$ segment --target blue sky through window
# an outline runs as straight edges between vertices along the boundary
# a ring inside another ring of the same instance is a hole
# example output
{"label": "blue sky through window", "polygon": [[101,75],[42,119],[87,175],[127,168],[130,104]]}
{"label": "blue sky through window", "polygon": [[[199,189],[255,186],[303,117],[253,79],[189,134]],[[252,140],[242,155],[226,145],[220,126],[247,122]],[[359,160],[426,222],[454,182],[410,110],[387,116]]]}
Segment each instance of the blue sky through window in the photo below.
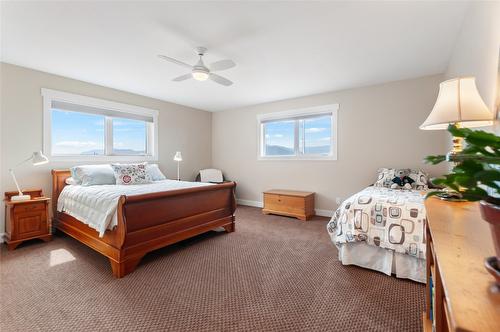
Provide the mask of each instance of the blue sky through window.
{"label": "blue sky through window", "polygon": [[52,153],[56,155],[80,155],[84,154],[91,155],[100,155],[104,154],[104,130],[105,116],[75,112],[71,112],[56,110],[52,110]]}
{"label": "blue sky through window", "polygon": [[295,155],[295,128],[296,122],[298,127],[298,153],[305,155],[328,155],[331,153],[332,121],[331,115],[326,115],[294,120],[287,120],[273,121],[264,123],[265,138],[265,155],[270,156],[288,156]]}
{"label": "blue sky through window", "polygon": [[294,121],[290,120],[291,121],[283,121],[269,122],[265,124],[265,141],[266,155],[294,155],[294,131],[295,125]]}
{"label": "blue sky through window", "polygon": [[113,121],[113,149],[114,154],[146,154],[146,124],[144,121],[116,118]]}
{"label": "blue sky through window", "polygon": [[[103,155],[105,143],[105,116],[101,115],[84,113],[63,111],[54,109],[52,112],[52,153],[55,155]],[[113,154],[120,155],[141,155],[146,153],[147,135],[147,122],[122,118],[113,118]]]}
{"label": "blue sky through window", "polygon": [[303,131],[305,136],[304,143],[304,150],[303,150],[305,154],[330,154],[331,136],[331,116],[324,116],[322,117],[316,117],[303,120]]}

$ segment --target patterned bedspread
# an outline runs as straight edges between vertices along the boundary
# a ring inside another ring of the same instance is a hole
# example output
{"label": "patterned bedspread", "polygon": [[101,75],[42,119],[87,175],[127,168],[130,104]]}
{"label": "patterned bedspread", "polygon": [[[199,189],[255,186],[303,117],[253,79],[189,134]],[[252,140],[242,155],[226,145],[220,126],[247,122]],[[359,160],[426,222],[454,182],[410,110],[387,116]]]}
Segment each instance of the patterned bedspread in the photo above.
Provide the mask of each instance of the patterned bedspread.
{"label": "patterned bedspread", "polygon": [[364,241],[370,245],[377,246],[419,258],[425,259],[425,241],[424,234],[425,230],[426,214],[424,203],[424,196],[422,191],[410,191],[377,187],[369,187],[343,201],[341,206],[337,209],[327,227],[332,240],[337,246],[347,243]]}

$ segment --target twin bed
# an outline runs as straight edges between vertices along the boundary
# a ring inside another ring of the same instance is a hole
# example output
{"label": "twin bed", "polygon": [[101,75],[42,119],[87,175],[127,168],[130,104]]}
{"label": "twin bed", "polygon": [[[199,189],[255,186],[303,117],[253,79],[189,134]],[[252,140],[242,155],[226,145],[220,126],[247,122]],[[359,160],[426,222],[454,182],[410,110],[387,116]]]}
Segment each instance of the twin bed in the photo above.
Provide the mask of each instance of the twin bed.
{"label": "twin bed", "polygon": [[381,175],[374,186],[368,187],[346,199],[336,211],[327,226],[327,230],[333,242],[338,247],[339,259],[345,265],[355,265],[379,271],[389,275],[394,274],[400,278],[406,278],[419,282],[425,283],[426,266],[425,261],[425,233],[426,213],[424,203],[425,193],[427,189],[427,176],[420,171],[415,172],[416,185],[414,190],[390,189],[390,183],[386,180],[391,178],[391,174]]}
{"label": "twin bed", "polygon": [[222,226],[227,233],[235,231],[234,214],[236,203],[234,193],[236,184],[232,182],[220,184],[210,184],[165,180],[149,184],[129,186],[110,185],[88,186],[71,185],[65,190],[67,179],[71,177],[71,170],[53,170],[53,207],[54,221],[56,228],[97,251],[109,259],[114,277],[120,278],[132,272],[145,254],[149,252]]}

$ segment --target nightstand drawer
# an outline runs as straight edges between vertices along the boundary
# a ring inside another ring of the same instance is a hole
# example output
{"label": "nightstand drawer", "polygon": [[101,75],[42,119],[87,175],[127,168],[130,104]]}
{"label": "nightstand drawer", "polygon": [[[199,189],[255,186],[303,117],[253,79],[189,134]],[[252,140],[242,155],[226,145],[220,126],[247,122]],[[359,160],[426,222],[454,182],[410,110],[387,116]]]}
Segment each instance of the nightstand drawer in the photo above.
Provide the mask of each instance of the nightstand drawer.
{"label": "nightstand drawer", "polygon": [[38,203],[22,204],[18,204],[14,207],[15,213],[19,213],[37,211],[45,211],[45,207],[46,203],[44,202],[36,202]]}

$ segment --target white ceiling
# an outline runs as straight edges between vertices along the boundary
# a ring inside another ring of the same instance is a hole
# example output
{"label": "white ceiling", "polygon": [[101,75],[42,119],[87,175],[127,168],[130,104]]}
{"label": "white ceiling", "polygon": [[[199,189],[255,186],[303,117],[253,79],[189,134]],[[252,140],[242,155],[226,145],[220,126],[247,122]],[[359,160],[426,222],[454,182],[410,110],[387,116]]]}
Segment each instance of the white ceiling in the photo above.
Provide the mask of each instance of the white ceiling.
{"label": "white ceiling", "polygon": [[[330,91],[422,76],[445,72],[468,3],[460,2],[225,2],[105,2],[1,2],[1,60],[10,63],[210,111],[231,109],[266,102]],[[205,59],[209,63],[226,58],[234,60],[238,67],[219,73],[236,82],[232,87],[224,87],[209,81],[201,82],[192,80],[178,83],[170,80],[186,72],[183,68],[158,58],[156,54],[164,54],[191,63],[196,61],[194,46],[206,46],[210,50]]]}

